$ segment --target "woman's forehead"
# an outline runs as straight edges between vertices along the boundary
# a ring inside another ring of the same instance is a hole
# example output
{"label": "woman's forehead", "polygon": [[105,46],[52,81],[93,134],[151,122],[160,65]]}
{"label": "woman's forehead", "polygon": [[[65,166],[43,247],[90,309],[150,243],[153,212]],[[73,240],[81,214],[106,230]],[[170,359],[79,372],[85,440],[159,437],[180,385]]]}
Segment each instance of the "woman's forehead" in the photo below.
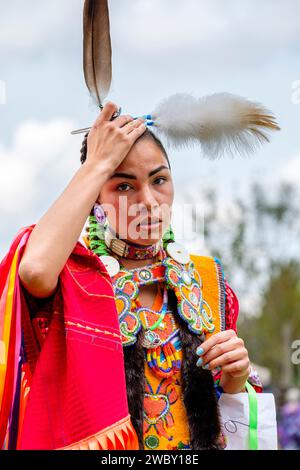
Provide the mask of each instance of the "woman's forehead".
{"label": "woman's forehead", "polygon": [[151,142],[150,139],[145,139],[144,141],[138,142],[134,145],[128,154],[118,167],[116,172],[123,171],[129,172],[129,170],[132,172],[137,171],[144,170],[149,172],[159,166],[164,165],[168,166],[167,161],[165,156],[158,146]]}

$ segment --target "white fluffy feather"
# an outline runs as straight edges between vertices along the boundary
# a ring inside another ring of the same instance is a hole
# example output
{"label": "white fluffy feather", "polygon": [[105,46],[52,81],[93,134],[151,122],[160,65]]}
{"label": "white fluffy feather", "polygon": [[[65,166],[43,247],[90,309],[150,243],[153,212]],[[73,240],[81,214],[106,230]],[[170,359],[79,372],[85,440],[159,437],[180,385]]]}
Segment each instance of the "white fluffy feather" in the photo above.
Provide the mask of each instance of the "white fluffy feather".
{"label": "white fluffy feather", "polygon": [[272,113],[259,104],[238,96],[227,93],[219,93],[197,99],[188,94],[175,94],[162,101],[152,112],[155,128],[166,136],[169,143],[176,147],[190,145],[200,142],[205,155],[212,159],[219,157],[226,153],[232,155],[236,153],[247,154],[255,150],[257,146],[269,140],[266,130],[280,130]]}

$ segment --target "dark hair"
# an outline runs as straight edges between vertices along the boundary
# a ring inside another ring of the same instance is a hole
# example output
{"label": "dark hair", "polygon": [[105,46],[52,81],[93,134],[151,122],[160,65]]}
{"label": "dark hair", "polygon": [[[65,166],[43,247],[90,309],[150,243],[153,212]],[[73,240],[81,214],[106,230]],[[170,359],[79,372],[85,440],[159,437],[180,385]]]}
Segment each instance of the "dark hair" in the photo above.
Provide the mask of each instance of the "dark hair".
{"label": "dark hair", "polygon": [[[143,139],[150,139],[157,145],[164,155],[168,163],[169,168],[171,169],[169,159],[166,151],[160,139],[148,128],[147,127],[145,131],[137,140],[137,141]],[[87,155],[87,143],[88,133],[86,133],[83,140],[81,149],[80,151],[81,155],[80,160],[82,164],[86,161]]]}

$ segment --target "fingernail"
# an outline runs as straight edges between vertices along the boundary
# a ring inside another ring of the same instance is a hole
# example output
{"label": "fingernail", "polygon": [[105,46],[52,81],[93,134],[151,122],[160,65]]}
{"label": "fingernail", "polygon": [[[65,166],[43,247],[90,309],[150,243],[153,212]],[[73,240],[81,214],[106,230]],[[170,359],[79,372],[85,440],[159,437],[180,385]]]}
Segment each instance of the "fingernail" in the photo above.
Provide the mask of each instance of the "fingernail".
{"label": "fingernail", "polygon": [[203,362],[202,358],[199,358],[196,364],[198,367],[201,366],[202,362]]}
{"label": "fingernail", "polygon": [[208,363],[204,365],[201,367],[206,370],[209,368],[209,363]]}
{"label": "fingernail", "polygon": [[198,347],[196,351],[196,354],[199,355],[199,356],[203,354],[204,352],[203,348],[199,347]]}

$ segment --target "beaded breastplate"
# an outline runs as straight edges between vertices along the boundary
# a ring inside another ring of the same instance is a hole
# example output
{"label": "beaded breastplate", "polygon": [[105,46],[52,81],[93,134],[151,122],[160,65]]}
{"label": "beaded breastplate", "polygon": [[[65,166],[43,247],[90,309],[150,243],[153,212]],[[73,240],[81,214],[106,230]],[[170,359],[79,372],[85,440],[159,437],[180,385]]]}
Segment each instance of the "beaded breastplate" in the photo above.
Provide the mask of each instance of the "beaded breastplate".
{"label": "beaded breastplate", "polygon": [[[154,325],[159,319],[161,312],[155,312],[141,306],[139,300],[139,287],[155,283],[164,283],[167,289],[172,289],[175,293],[177,300],[177,313],[187,324],[189,329],[196,334],[210,333],[214,331],[214,327],[212,313],[208,304],[203,298],[201,289],[202,285],[201,279],[199,274],[191,260],[185,264],[181,264],[165,254],[164,258],[160,262],[130,270],[123,268],[112,278],[115,294],[121,334],[124,347],[135,343],[139,332],[143,326],[142,317],[147,324],[145,329]],[[153,341],[153,347],[157,347],[159,339],[159,346],[165,341],[170,341],[169,337],[166,338],[163,329],[161,333],[152,334],[148,333],[147,342],[147,348],[151,347],[151,338]],[[164,312],[165,317],[169,312]]]}

